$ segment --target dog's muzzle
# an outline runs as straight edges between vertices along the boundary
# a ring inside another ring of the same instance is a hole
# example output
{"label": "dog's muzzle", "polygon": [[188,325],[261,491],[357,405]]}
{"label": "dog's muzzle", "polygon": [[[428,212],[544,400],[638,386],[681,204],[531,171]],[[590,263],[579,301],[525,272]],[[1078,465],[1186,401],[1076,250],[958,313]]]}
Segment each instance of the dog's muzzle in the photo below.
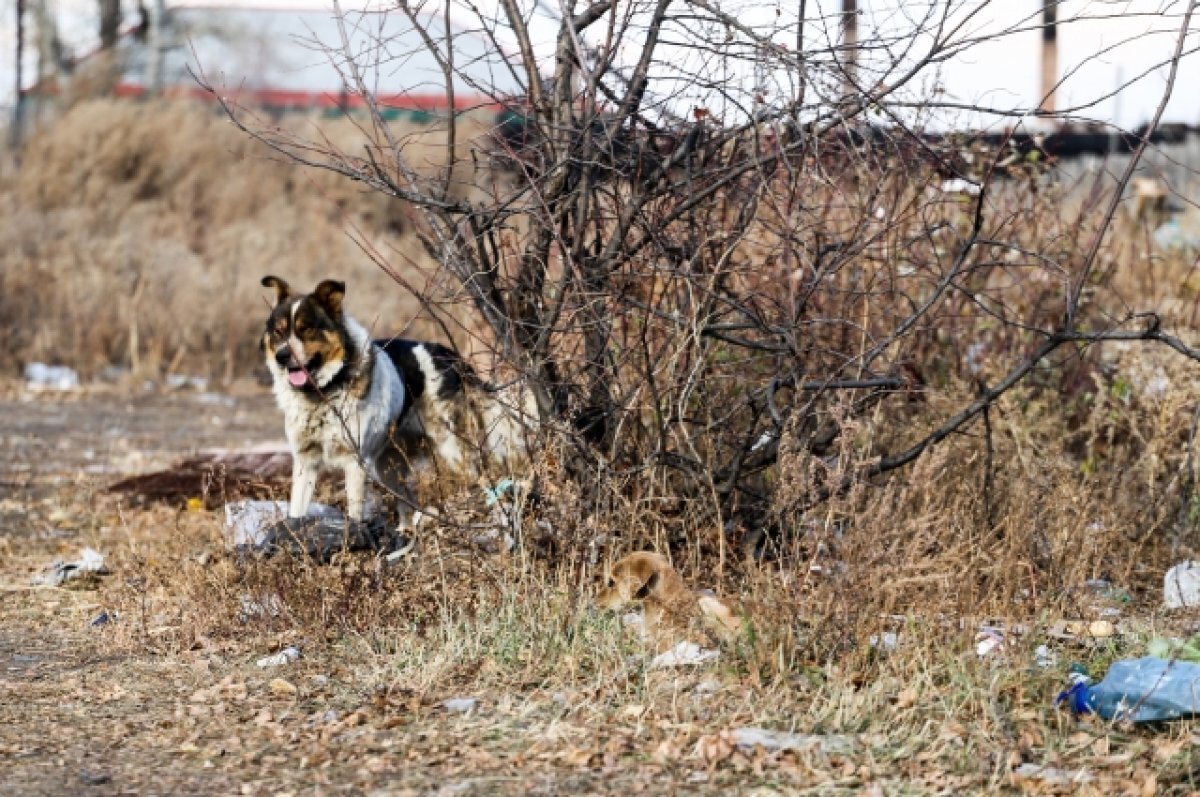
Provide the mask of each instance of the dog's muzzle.
{"label": "dog's muzzle", "polygon": [[277,363],[280,367],[286,369],[289,384],[297,389],[307,387],[310,381],[310,367],[302,365],[294,361],[290,347],[285,345],[277,349],[274,356]]}

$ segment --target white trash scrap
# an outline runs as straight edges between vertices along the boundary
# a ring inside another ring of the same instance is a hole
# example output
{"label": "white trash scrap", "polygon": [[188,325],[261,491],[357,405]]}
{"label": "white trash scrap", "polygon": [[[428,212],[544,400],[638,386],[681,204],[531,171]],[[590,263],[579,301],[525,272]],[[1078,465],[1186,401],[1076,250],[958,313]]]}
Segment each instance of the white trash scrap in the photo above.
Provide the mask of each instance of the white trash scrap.
{"label": "white trash scrap", "polygon": [[682,641],[669,650],[656,656],[650,663],[650,669],[661,669],[700,664],[717,658],[719,654],[717,650],[704,650],[698,644],[688,641]]}
{"label": "white trash scrap", "polygon": [[441,704],[445,710],[450,713],[467,714],[472,712],[479,706],[479,699],[471,697],[464,698],[455,698],[446,700]]}
{"label": "white trash scrap", "polygon": [[[275,524],[287,518],[288,512],[288,503],[283,501],[244,500],[231,503],[225,505],[225,542],[228,548],[233,549],[243,546],[251,548],[263,545],[269,532]],[[341,513],[336,509],[327,505],[313,502],[310,506],[308,516],[334,520],[341,518]]]}
{"label": "white trash scrap", "polygon": [[79,389],[80,383],[77,372],[66,366],[53,366],[38,362],[28,363],[24,371],[24,376],[29,389],[37,391],[69,391]]}
{"label": "white trash scrap", "polygon": [[275,654],[261,658],[256,663],[259,668],[269,668],[283,666],[288,664],[296,660],[300,657],[300,650],[292,645]]}
{"label": "white trash scrap", "polygon": [[1200,562],[1194,561],[1184,561],[1169,569],[1164,577],[1164,600],[1166,608],[1172,609],[1200,607]]}
{"label": "white trash scrap", "polygon": [[826,735],[804,734],[776,731],[753,727],[743,727],[733,730],[733,741],[739,747],[751,749],[760,747],[767,751],[781,751],[786,750],[799,752],[811,750],[820,750],[827,753],[844,754],[850,753],[854,746],[852,738],[844,735]]}
{"label": "white trash scrap", "polygon": [[31,580],[32,584],[40,586],[58,586],[66,582],[90,575],[106,575],[110,573],[104,562],[104,556],[97,551],[89,547],[85,547],[77,560],[69,562],[56,561],[47,566],[41,573],[34,576]]}

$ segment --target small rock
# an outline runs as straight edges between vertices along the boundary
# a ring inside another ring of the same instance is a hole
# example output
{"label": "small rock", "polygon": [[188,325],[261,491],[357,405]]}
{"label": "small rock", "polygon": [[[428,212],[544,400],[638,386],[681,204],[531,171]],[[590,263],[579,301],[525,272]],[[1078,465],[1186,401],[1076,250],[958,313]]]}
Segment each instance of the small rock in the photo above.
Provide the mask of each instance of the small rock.
{"label": "small rock", "polygon": [[1174,566],[1167,572],[1164,578],[1164,599],[1166,608],[1173,609],[1195,607],[1200,607],[1200,562],[1192,561],[1185,561]]}
{"label": "small rock", "polygon": [[261,658],[256,663],[259,668],[266,668],[282,666],[294,661],[300,657],[300,650],[292,645],[275,654]]}
{"label": "small rock", "polygon": [[92,772],[86,769],[80,769],[80,778],[83,783],[90,786],[99,785],[103,785],[111,782],[111,775],[106,773]]}
{"label": "small rock", "polygon": [[478,707],[479,701],[477,698],[470,697],[466,698],[459,698],[449,699],[443,702],[442,706],[447,712],[452,713],[466,714],[472,712]]}

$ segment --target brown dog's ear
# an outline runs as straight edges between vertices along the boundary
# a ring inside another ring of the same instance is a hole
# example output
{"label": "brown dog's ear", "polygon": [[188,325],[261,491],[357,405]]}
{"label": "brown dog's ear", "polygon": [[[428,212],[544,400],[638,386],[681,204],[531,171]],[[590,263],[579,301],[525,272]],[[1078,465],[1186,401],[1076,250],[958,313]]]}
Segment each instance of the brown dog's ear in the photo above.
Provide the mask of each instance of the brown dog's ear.
{"label": "brown dog's ear", "polygon": [[268,275],[262,278],[261,283],[262,287],[274,288],[276,292],[276,305],[280,304],[291,295],[290,288],[286,282],[277,277]]}
{"label": "brown dog's ear", "polygon": [[659,572],[653,571],[646,583],[641,586],[633,596],[633,600],[645,600],[649,597],[656,587],[659,579]]}
{"label": "brown dog's ear", "polygon": [[342,302],[345,292],[345,286],[343,282],[332,280],[324,280],[313,290],[313,296],[324,309],[333,317],[340,317],[342,313]]}

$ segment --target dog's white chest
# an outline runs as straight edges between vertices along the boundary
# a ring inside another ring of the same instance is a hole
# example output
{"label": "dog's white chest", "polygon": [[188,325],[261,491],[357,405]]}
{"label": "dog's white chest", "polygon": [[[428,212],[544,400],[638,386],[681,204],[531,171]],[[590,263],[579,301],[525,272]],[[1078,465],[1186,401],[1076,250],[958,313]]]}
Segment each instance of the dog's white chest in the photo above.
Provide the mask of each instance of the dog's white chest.
{"label": "dog's white chest", "polygon": [[390,425],[399,414],[404,398],[404,386],[386,358],[374,357],[372,364],[372,383],[365,396],[355,397],[342,390],[317,402],[299,395],[287,385],[276,381],[276,396],[285,418],[285,433],[296,455],[317,459],[332,467],[342,467],[348,462],[370,462],[387,439]]}

